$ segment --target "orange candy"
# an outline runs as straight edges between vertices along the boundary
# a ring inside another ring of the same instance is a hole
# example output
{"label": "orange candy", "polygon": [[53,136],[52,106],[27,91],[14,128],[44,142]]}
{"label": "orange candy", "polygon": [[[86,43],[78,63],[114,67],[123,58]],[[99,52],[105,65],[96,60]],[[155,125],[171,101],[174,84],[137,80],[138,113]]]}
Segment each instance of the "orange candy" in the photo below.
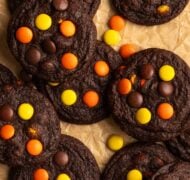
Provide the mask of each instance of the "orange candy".
{"label": "orange candy", "polygon": [[172,118],[173,114],[174,114],[174,110],[171,104],[167,103],[163,103],[159,105],[157,109],[157,113],[160,118],[165,120],[169,120],[168,119]]}
{"label": "orange candy", "polygon": [[126,44],[121,46],[119,51],[120,55],[124,58],[127,58],[136,52],[136,47],[132,44]]}
{"label": "orange candy", "polygon": [[60,32],[66,37],[70,37],[74,35],[76,31],[76,28],[72,21],[66,20],[67,21],[63,21],[60,25]]}
{"label": "orange candy", "polygon": [[121,31],[120,30],[124,29],[125,25],[125,21],[121,16],[115,15],[114,17],[113,15],[109,21],[109,26],[112,30],[113,29],[117,31]]}
{"label": "orange candy", "polygon": [[41,142],[39,140],[33,139],[31,140],[29,140],[26,146],[27,150],[30,155],[36,156],[40,154],[41,154],[42,150],[43,150],[43,146]]}
{"label": "orange candy", "polygon": [[62,56],[61,63],[62,61],[62,65],[65,69],[72,70],[76,68],[78,64],[78,59],[74,54],[70,53],[66,53]]}
{"label": "orange candy", "polygon": [[118,90],[120,94],[124,95],[129,94],[130,90],[131,92],[132,86],[131,81],[128,79],[124,78],[120,80],[118,84]]}
{"label": "orange candy", "polygon": [[7,140],[11,139],[13,137],[15,133],[15,128],[11,125],[5,125],[1,128],[0,132],[0,135],[2,139]]}
{"label": "orange candy", "polygon": [[109,70],[109,66],[105,61],[99,60],[101,61],[97,61],[94,66],[94,70],[96,73],[98,75],[102,77],[103,77],[109,74],[110,68]]}
{"label": "orange candy", "polygon": [[44,169],[40,168],[42,169],[38,169],[34,172],[33,176],[34,178],[32,179],[37,180],[48,180],[49,178],[48,172]]}
{"label": "orange candy", "polygon": [[99,101],[99,97],[98,93],[92,90],[91,90],[87,92],[86,92],[83,97],[83,101],[87,106],[91,108],[96,106],[97,105]]}
{"label": "orange candy", "polygon": [[16,39],[20,42],[26,44],[31,42],[33,37],[33,33],[31,29],[27,27],[21,27],[17,29],[16,34]]}

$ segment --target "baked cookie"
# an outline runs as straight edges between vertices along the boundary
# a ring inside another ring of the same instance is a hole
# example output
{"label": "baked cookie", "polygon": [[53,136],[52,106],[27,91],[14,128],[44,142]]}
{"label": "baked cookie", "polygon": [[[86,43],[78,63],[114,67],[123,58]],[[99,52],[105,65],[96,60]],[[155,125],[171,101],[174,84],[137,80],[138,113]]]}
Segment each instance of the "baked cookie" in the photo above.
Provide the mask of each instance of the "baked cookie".
{"label": "baked cookie", "polygon": [[26,86],[21,85],[18,80],[17,86],[8,85],[4,86],[0,94],[0,162],[7,164],[11,166],[20,165],[26,165],[37,164],[47,159],[51,154],[52,156],[52,151],[56,149],[59,142],[60,134],[59,120],[55,111],[50,102],[41,94],[36,90]]}
{"label": "baked cookie", "polygon": [[9,179],[14,180],[22,180],[45,179],[49,179],[53,180],[54,179],[61,180],[63,179],[68,180],[72,179],[73,180],[99,180],[100,176],[100,172],[97,164],[95,159],[87,147],[78,140],[72,137],[64,135],[62,135],[60,143],[58,148],[56,152],[54,152],[53,156],[47,161],[38,165],[29,167],[30,168],[18,167],[12,168],[9,173]]}
{"label": "baked cookie", "polygon": [[150,180],[153,174],[159,169],[165,165],[166,165],[175,161],[175,157],[171,154],[169,152],[163,145],[159,144],[140,143],[136,143],[125,147],[119,151],[115,153],[115,154],[108,163],[102,175],[102,180],[132,180],[137,179]]}
{"label": "baked cookie", "polygon": [[53,2],[47,2],[47,0],[28,0],[23,3],[15,14],[10,22],[8,30],[8,43],[11,50],[16,59],[20,62],[24,69],[32,74],[48,81],[62,81],[62,80],[81,69],[86,62],[92,55],[95,48],[96,40],[96,29],[94,24],[87,14],[80,13],[76,10],[70,11],[55,10]]}
{"label": "baked cookie", "polygon": [[96,49],[93,56],[90,60],[89,58],[89,63],[85,66],[78,72],[74,75],[65,79],[62,83],[53,82],[46,83],[38,81],[36,84],[41,91],[48,96],[60,116],[61,119],[70,123],[81,124],[90,124],[94,123],[103,119],[109,115],[109,111],[107,103],[107,87],[112,77],[112,73],[117,67],[121,65],[122,60],[118,52],[115,51],[104,43],[97,40]]}
{"label": "baked cookie", "polygon": [[115,74],[115,78],[111,84],[109,92],[109,102],[113,116],[113,117],[123,130],[130,135],[142,141],[157,141],[168,140],[179,135],[186,127],[190,113],[189,109],[190,105],[190,70],[186,63],[179,57],[173,53],[165,50],[154,48],[156,49],[149,49],[141,51],[128,58],[127,63],[118,70]]}
{"label": "baked cookie", "polygon": [[[70,10],[74,9],[80,12],[86,13],[92,17],[94,16],[99,6],[100,2],[100,0],[78,0],[80,1],[72,0],[46,0],[49,1],[51,4],[51,1],[54,5],[55,10],[64,10],[68,9]],[[9,9],[13,12],[24,2],[26,1],[24,0],[8,0]]]}
{"label": "baked cookie", "polygon": [[146,26],[152,25],[156,25],[165,23],[169,21],[177,16],[183,11],[189,0],[149,0],[145,1],[141,0],[111,0],[113,5],[120,14],[127,19],[132,22],[143,25],[148,25]]}
{"label": "baked cookie", "polygon": [[172,163],[167,165],[163,167],[155,173],[155,174],[152,178],[151,180],[186,180],[190,179],[190,170],[189,172],[190,167],[190,163],[186,162],[179,162],[177,163]]}

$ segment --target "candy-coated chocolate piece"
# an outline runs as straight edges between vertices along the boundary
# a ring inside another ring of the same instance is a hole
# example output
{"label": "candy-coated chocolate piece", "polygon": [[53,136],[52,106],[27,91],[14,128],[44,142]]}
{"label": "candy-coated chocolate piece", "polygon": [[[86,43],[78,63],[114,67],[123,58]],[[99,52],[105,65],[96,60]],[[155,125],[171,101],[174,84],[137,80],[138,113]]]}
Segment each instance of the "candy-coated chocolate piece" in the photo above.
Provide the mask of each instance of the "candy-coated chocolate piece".
{"label": "candy-coated chocolate piece", "polygon": [[41,142],[40,141],[36,139],[31,139],[33,140],[29,140],[26,145],[27,152],[31,155],[33,156],[37,156],[41,154],[43,150],[43,146]]}
{"label": "candy-coated chocolate piece", "polygon": [[120,33],[114,30],[107,30],[104,34],[104,42],[109,45],[115,45],[119,44],[119,43],[121,40],[121,35],[119,34]]}
{"label": "candy-coated chocolate piece", "polygon": [[68,90],[64,90],[61,95],[61,99],[63,104],[70,106],[75,104],[77,100],[77,95],[75,91],[71,89],[66,89]]}
{"label": "candy-coated chocolate piece", "polygon": [[36,170],[35,170],[33,175],[33,179],[36,180],[49,180],[49,175],[47,170],[41,168]]}
{"label": "candy-coated chocolate piece", "polygon": [[66,10],[67,9],[69,4],[68,1],[69,0],[53,0],[52,2],[55,9],[61,11]]}
{"label": "candy-coated chocolate piece", "polygon": [[13,110],[11,106],[7,104],[3,105],[0,109],[0,120],[6,121],[10,121],[13,120],[14,111]]}
{"label": "candy-coated chocolate piece", "polygon": [[34,109],[32,105],[28,103],[22,103],[24,104],[20,104],[18,108],[18,113],[19,117],[23,120],[30,120],[34,114]]}
{"label": "candy-coated chocolate piece", "polygon": [[54,87],[59,85],[59,83],[57,82],[49,82],[47,83],[51,86],[55,86]]}
{"label": "candy-coated chocolate piece", "polygon": [[114,16],[113,15],[109,21],[109,27],[114,30],[118,31],[122,31],[120,30],[124,29],[125,25],[125,21],[121,16],[115,15]]}
{"label": "candy-coated chocolate piece", "polygon": [[71,180],[71,178],[69,177],[70,176],[64,173],[63,173],[59,175],[58,176],[56,179],[57,180]]}
{"label": "candy-coated chocolate piece", "polygon": [[72,53],[65,53],[62,57],[61,59],[62,67],[68,70],[72,70],[76,68],[78,64],[78,60],[77,56]]}
{"label": "candy-coated chocolate piece", "polygon": [[28,63],[34,65],[39,63],[41,58],[41,52],[37,49],[38,48],[32,47],[28,49],[26,53],[26,59]]}
{"label": "candy-coated chocolate piece", "polygon": [[43,41],[42,46],[43,50],[47,53],[52,54],[56,53],[56,47],[55,43],[51,40],[49,39],[47,39]]}
{"label": "candy-coated chocolate piece", "polygon": [[145,108],[140,108],[136,113],[136,119],[138,123],[144,125],[144,124],[148,124],[151,120],[151,113],[149,109]]}
{"label": "candy-coated chocolate piece", "polygon": [[157,109],[157,113],[160,118],[164,120],[167,120],[171,119],[174,114],[174,110],[172,105],[168,103],[163,103],[159,105]]}
{"label": "candy-coated chocolate piece", "polygon": [[157,9],[157,11],[161,14],[166,14],[170,11],[170,7],[167,5],[160,5]]}
{"label": "candy-coated chocolate piece", "polygon": [[50,16],[46,14],[40,14],[36,17],[35,22],[36,27],[40,30],[43,30],[44,31],[49,29],[52,25],[52,20]]}
{"label": "candy-coated chocolate piece", "polygon": [[67,153],[60,151],[59,151],[55,154],[54,159],[57,165],[62,166],[63,166],[67,165],[69,161],[69,157]]}
{"label": "candy-coated chocolate piece", "polygon": [[126,180],[142,180],[143,178],[141,171],[137,170],[139,169],[134,169],[132,170],[131,170],[128,172]]}
{"label": "candy-coated chocolate piece", "polygon": [[128,96],[128,99],[127,99],[130,106],[133,107],[137,108],[141,107],[141,106],[143,103],[143,98],[142,94],[138,93],[140,92],[133,91],[135,92],[131,92]]}
{"label": "candy-coated chocolate piece", "polygon": [[109,70],[109,65],[104,61],[102,60],[100,60],[96,62],[94,66],[94,70],[97,75],[101,77],[107,76],[109,74],[110,68]]}
{"label": "candy-coated chocolate piece", "polygon": [[112,135],[108,138],[107,143],[107,145],[109,149],[113,151],[117,151],[121,149],[124,145],[124,140],[122,136],[118,135]]}
{"label": "candy-coated chocolate piece", "polygon": [[32,41],[33,37],[33,33],[31,29],[27,27],[21,27],[17,29],[16,34],[16,39],[20,42],[24,44],[30,43]]}
{"label": "candy-coated chocolate piece", "polygon": [[86,92],[83,97],[83,102],[90,108],[92,108],[96,106],[99,102],[99,96],[97,92],[93,90],[90,90]]}
{"label": "candy-coated chocolate piece", "polygon": [[132,85],[130,80],[125,78],[121,79],[118,83],[118,92],[123,95],[125,95],[129,94],[132,88]]}
{"label": "candy-coated chocolate piece", "polygon": [[144,64],[141,68],[141,72],[140,73],[142,78],[148,80],[152,78],[155,72],[154,67],[150,64]]}
{"label": "candy-coated chocolate piece", "polygon": [[63,35],[66,37],[70,37],[74,36],[76,32],[76,28],[74,23],[73,22],[69,20],[67,20],[63,21],[60,25],[60,31],[62,34]]}
{"label": "candy-coated chocolate piece", "polygon": [[158,86],[159,93],[163,96],[165,96],[163,97],[169,96],[173,94],[174,88],[172,84],[173,83],[167,82],[160,82]]}
{"label": "candy-coated chocolate piece", "polygon": [[164,81],[170,81],[174,79],[175,77],[175,70],[173,66],[169,65],[166,65],[162,66],[159,70],[159,74],[160,78]]}
{"label": "candy-coated chocolate piece", "polygon": [[131,44],[125,44],[121,46],[119,50],[120,55],[124,58],[127,58],[132,55],[136,52],[136,48],[135,45]]}
{"label": "candy-coated chocolate piece", "polygon": [[15,132],[15,128],[11,125],[3,125],[5,126],[1,127],[0,132],[0,137],[5,140],[9,140],[10,139],[14,136]]}

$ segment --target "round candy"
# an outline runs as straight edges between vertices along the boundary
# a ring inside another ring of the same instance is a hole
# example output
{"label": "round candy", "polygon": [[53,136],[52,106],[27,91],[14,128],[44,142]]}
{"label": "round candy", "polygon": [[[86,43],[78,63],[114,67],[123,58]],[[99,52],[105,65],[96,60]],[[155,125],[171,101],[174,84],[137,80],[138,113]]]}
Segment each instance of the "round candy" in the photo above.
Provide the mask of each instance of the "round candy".
{"label": "round candy", "polygon": [[131,81],[125,78],[121,79],[118,83],[118,92],[123,95],[129,94],[129,92],[130,92],[132,88]]}
{"label": "round candy", "polygon": [[49,39],[47,39],[43,41],[42,46],[43,50],[47,53],[52,54],[56,53],[56,47],[55,43],[51,40]]}
{"label": "round candy", "polygon": [[136,119],[139,124],[146,124],[150,122],[151,120],[151,111],[150,113],[149,109],[145,108],[140,108],[136,113]]}
{"label": "round candy", "polygon": [[32,117],[34,113],[34,109],[32,105],[28,103],[24,103],[20,105],[19,104],[18,110],[18,114],[21,119],[26,120],[30,120]]}
{"label": "round candy", "polygon": [[136,52],[136,49],[135,45],[131,44],[125,44],[121,46],[119,51],[120,55],[124,58],[127,58],[132,55]]}
{"label": "round candy", "polygon": [[99,60],[101,61],[97,61],[94,66],[94,70],[98,76],[99,76],[103,77],[108,75],[110,70],[109,67],[109,66],[105,61]]}
{"label": "round candy", "polygon": [[72,70],[76,68],[78,64],[78,59],[74,54],[70,53],[65,53],[62,57],[61,61],[62,63],[63,68],[70,70]]}
{"label": "round candy", "polygon": [[71,179],[67,174],[63,173],[59,175],[56,179],[57,180],[71,180]]}
{"label": "round candy", "polygon": [[60,24],[60,32],[66,37],[70,37],[74,36],[76,32],[76,28],[73,22],[68,20],[64,21]]}
{"label": "round candy", "polygon": [[155,72],[154,67],[150,64],[144,64],[141,68],[141,77],[144,79],[148,80],[152,78]]}
{"label": "round candy", "polygon": [[174,90],[174,89],[173,85],[169,82],[162,82],[160,83],[159,84],[158,89],[161,95],[165,97],[168,96],[172,95]]}
{"label": "round candy", "polygon": [[61,99],[63,103],[64,104],[70,106],[76,103],[77,99],[77,95],[75,91],[70,89],[66,90],[64,90],[61,95]]}
{"label": "round candy", "polygon": [[53,0],[53,2],[52,2],[55,9],[61,11],[66,10],[67,9],[69,4],[68,1],[69,0]]}
{"label": "round candy", "polygon": [[43,150],[43,146],[41,142],[40,141],[36,139],[31,139],[33,140],[29,140],[26,146],[27,150],[30,155],[37,156],[41,154]]}
{"label": "round candy", "polygon": [[170,81],[174,79],[175,75],[175,70],[172,66],[168,65],[165,65],[161,67],[159,71],[159,75],[162,80],[165,81]]}
{"label": "round candy", "polygon": [[174,110],[172,105],[168,103],[163,103],[159,105],[157,109],[157,113],[160,118],[164,120],[166,120],[171,119],[174,114]]}
{"label": "round candy", "polygon": [[42,169],[38,169],[34,172],[33,176],[33,180],[49,180],[49,175],[47,171],[47,170],[40,168]]}
{"label": "round candy", "polygon": [[11,139],[14,135],[15,133],[15,128],[11,125],[3,125],[5,126],[1,127],[0,131],[0,135],[2,139],[7,140]]}
{"label": "round candy", "polygon": [[113,15],[109,21],[109,27],[114,30],[118,31],[122,31],[120,30],[124,29],[125,25],[125,21],[121,16],[115,15],[114,17]]}
{"label": "round candy", "polygon": [[21,27],[17,29],[16,34],[16,39],[20,42],[24,44],[30,43],[32,41],[33,37],[33,33],[31,29],[27,27]]}
{"label": "round candy", "polygon": [[56,153],[54,157],[54,159],[57,165],[62,166],[64,166],[68,164],[69,160],[68,154],[64,152],[59,151],[59,152]]}
{"label": "round candy", "polygon": [[161,14],[165,14],[169,12],[170,11],[170,7],[167,5],[160,5],[157,9],[157,11]]}
{"label": "round candy", "polygon": [[59,85],[59,83],[57,82],[49,82],[47,83],[51,86],[54,86],[55,87]]}
{"label": "round candy", "polygon": [[143,178],[141,171],[140,171],[137,169],[132,169],[134,170],[130,170],[127,175],[127,180],[142,180]]}
{"label": "round candy", "polygon": [[90,108],[92,108],[96,106],[99,102],[99,96],[97,92],[95,91],[92,90],[88,91],[84,94],[83,98],[83,102]]}
{"label": "round candy", "polygon": [[121,40],[121,35],[119,34],[120,33],[114,30],[107,30],[104,34],[104,42],[109,45],[117,45]]}
{"label": "round candy", "polygon": [[14,112],[11,106],[9,105],[3,105],[0,109],[0,120],[7,121],[9,121],[13,119]]}
{"label": "round candy", "polygon": [[136,108],[141,107],[141,106],[143,103],[143,97],[139,92],[133,91],[135,92],[131,92],[128,97],[128,99],[127,99],[129,104],[131,107],[135,107]]}
{"label": "round candy", "polygon": [[44,31],[49,29],[50,28],[52,24],[52,20],[50,16],[46,14],[41,14],[37,16],[35,20],[35,24],[37,28]]}
{"label": "round candy", "polygon": [[38,64],[41,58],[41,53],[37,48],[33,47],[32,47],[28,49],[26,53],[26,59],[29,63],[33,65]]}
{"label": "round candy", "polygon": [[119,150],[124,146],[124,140],[122,136],[117,135],[113,135],[109,137],[107,143],[108,148],[114,151],[118,151]]}

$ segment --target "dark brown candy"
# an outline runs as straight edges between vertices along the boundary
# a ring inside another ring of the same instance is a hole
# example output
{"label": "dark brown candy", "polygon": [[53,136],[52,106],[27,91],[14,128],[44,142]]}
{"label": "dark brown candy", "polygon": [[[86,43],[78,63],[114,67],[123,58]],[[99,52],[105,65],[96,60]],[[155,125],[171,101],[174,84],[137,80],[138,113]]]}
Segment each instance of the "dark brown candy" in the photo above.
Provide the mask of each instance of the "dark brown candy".
{"label": "dark brown candy", "polygon": [[0,120],[9,121],[13,119],[14,112],[11,106],[9,105],[3,105],[0,109]]}
{"label": "dark brown candy", "polygon": [[129,94],[128,99],[127,99],[130,106],[133,107],[137,107],[135,108],[141,107],[141,106],[143,103],[143,96],[138,92],[133,92]]}
{"label": "dark brown candy", "polygon": [[41,58],[41,52],[36,48],[32,47],[28,49],[26,53],[26,59],[28,62],[29,63],[33,65],[34,65],[38,64]]}
{"label": "dark brown candy", "polygon": [[46,72],[54,72],[55,71],[55,67],[53,63],[50,61],[46,61],[42,63],[41,66],[42,70],[44,70]]}
{"label": "dark brown candy", "polygon": [[140,74],[143,79],[148,79],[148,80],[152,78],[154,74],[155,73],[154,68],[151,64],[146,64],[141,67],[141,71]]}
{"label": "dark brown candy", "polygon": [[61,10],[59,11],[63,10],[66,10],[67,9],[69,4],[68,5],[68,0],[53,0],[53,5],[56,10]]}
{"label": "dark brown candy", "polygon": [[55,162],[60,166],[64,166],[68,164],[69,158],[67,154],[67,153],[59,151],[59,152],[56,153],[54,157]]}
{"label": "dark brown candy", "polygon": [[172,94],[174,90],[174,89],[173,85],[169,82],[162,82],[160,83],[159,84],[158,89],[160,94],[165,97],[165,96],[169,96],[172,95]]}
{"label": "dark brown candy", "polygon": [[52,54],[56,53],[56,46],[54,42],[49,39],[45,40],[44,40],[42,44],[43,50],[47,53]]}

